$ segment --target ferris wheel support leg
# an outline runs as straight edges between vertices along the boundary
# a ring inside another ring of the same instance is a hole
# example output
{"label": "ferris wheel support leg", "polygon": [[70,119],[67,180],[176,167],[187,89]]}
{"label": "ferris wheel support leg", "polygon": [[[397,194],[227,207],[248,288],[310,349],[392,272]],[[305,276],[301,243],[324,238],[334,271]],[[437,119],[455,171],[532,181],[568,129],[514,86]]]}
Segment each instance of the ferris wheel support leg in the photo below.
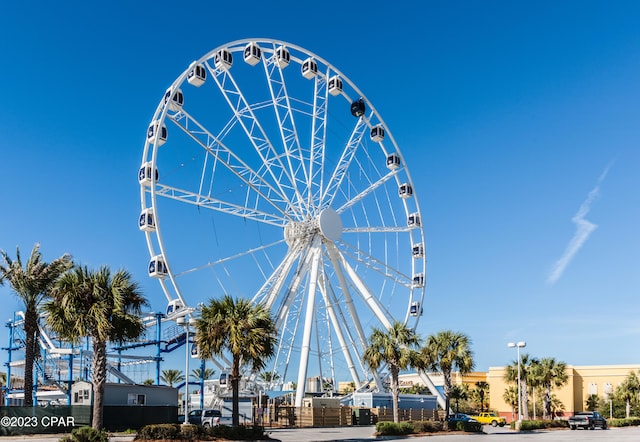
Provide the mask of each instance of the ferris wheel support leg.
{"label": "ferris wheel support leg", "polygon": [[307,297],[306,314],[305,318],[304,329],[301,352],[301,358],[299,368],[295,404],[296,407],[301,407],[305,389],[308,362],[310,349],[311,333],[314,320],[315,294],[317,285],[319,261],[319,254],[318,241],[316,240],[312,249],[314,252],[311,269],[309,289]]}
{"label": "ferris wheel support leg", "polygon": [[385,314],[381,305],[377,301],[369,289],[355,271],[343,257],[341,257],[342,261],[342,265],[345,269],[348,275],[360,294],[378,319],[387,330],[391,328],[392,325],[389,319],[389,315]]}
{"label": "ferris wheel support leg", "polygon": [[330,321],[336,334],[342,352],[348,367],[350,373],[354,381],[356,388],[360,388],[361,382],[356,369],[339,322],[333,306],[333,302],[330,301],[327,291],[327,287],[324,278],[323,278],[320,290],[326,306]]}
{"label": "ferris wheel support leg", "polygon": [[421,379],[429,389],[436,397],[438,403],[442,408],[444,410],[446,406],[446,401],[442,393],[437,389],[432,381],[429,377],[425,371],[420,370],[418,373]]}
{"label": "ferris wheel support leg", "polygon": [[363,348],[366,348],[367,342],[363,328],[360,322],[352,300],[349,287],[344,274],[340,265],[340,254],[334,245],[329,242],[325,243],[331,261],[336,272],[336,275],[339,281],[341,289],[345,298],[348,310],[354,323],[357,335]]}

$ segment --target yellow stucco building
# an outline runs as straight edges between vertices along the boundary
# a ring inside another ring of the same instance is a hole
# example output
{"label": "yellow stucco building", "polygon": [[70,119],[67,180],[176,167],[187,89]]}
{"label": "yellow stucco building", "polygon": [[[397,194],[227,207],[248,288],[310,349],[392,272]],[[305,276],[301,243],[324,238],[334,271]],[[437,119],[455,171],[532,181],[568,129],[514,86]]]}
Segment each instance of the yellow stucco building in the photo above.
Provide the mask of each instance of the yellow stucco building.
{"label": "yellow stucco building", "polygon": [[[640,369],[640,365],[633,365],[567,366],[568,383],[561,388],[555,388],[551,391],[564,405],[563,415],[566,417],[585,410],[587,398],[592,394],[597,394],[600,398],[604,398],[613,392],[620,383],[633,371],[637,373]],[[489,385],[489,394],[490,408],[498,412],[508,420],[512,420],[512,407],[504,401],[503,396],[506,389],[511,385],[504,380],[505,367],[490,367],[488,372],[475,372],[462,376],[458,373],[452,373],[452,381],[454,385],[468,384],[470,388],[475,388],[475,383],[479,381],[486,381]],[[417,374],[405,374],[400,376],[400,385],[405,388],[415,384],[423,384]],[[441,387],[443,383],[442,375],[431,374],[430,378],[437,387]]]}
{"label": "yellow stucco building", "polygon": [[[612,365],[590,366],[574,366],[568,365],[567,369],[568,383],[561,388],[553,388],[552,393],[564,404],[564,416],[570,416],[586,409],[586,400],[592,394],[597,394],[600,398],[604,398],[613,392],[618,385],[633,371],[638,372],[640,365]],[[491,407],[507,418],[511,420],[511,407],[503,399],[504,392],[508,385],[504,378],[505,367],[490,367],[486,377],[490,387],[490,399]]]}

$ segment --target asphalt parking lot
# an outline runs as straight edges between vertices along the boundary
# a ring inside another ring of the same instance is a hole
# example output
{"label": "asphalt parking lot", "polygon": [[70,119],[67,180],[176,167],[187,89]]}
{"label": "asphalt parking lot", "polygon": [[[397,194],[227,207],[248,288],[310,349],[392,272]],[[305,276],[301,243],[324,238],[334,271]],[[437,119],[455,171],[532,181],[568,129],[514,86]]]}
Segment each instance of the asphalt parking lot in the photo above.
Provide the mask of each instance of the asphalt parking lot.
{"label": "asphalt parking lot", "polygon": [[270,437],[285,442],[324,442],[333,441],[354,442],[378,440],[407,440],[411,442],[424,441],[434,442],[434,437],[453,442],[479,442],[479,436],[483,441],[488,440],[503,442],[538,441],[544,442],[595,441],[635,442],[640,441],[640,427],[613,428],[606,430],[578,430],[572,431],[568,429],[544,430],[518,433],[506,428],[494,428],[488,425],[483,428],[485,435],[459,433],[453,434],[441,434],[418,437],[395,437],[387,436],[383,438],[376,438],[373,434],[375,430],[374,426],[331,428],[275,429],[270,431]]}
{"label": "asphalt parking lot", "polygon": [[[518,442],[522,441],[559,442],[582,441],[586,442],[599,441],[632,442],[640,441],[640,427],[612,428],[605,430],[578,430],[572,431],[567,429],[545,430],[517,433],[506,428],[494,428],[487,425],[484,429],[484,434],[466,434],[462,433],[450,434],[441,434],[417,437],[393,437],[389,436],[377,438],[373,435],[375,427],[371,426],[328,428],[276,429],[267,430],[271,438],[283,442],[327,442],[331,441],[354,442],[362,442],[376,440],[403,440],[412,442],[425,441],[433,442],[437,440],[455,442],[476,442],[489,440],[497,442]],[[40,442],[57,442],[62,435],[34,435],[32,436],[4,436],[2,440],[15,441]],[[134,435],[116,435],[109,438],[111,442],[129,442],[134,440]]]}

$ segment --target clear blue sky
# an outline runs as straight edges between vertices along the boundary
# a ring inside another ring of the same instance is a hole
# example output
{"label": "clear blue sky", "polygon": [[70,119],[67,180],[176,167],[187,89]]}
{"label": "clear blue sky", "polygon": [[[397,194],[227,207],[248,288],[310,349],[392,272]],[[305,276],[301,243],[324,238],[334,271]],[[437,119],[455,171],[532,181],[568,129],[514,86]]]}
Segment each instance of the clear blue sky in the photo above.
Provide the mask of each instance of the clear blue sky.
{"label": "clear blue sky", "polygon": [[[391,129],[408,163],[420,201],[427,242],[428,271],[425,312],[417,331],[423,336],[448,328],[470,335],[479,371],[516,360],[508,341],[526,340],[530,355],[554,358],[573,364],[640,364],[640,233],[640,3],[633,1],[440,1],[404,2],[322,2],[287,1],[207,2],[126,1],[4,2],[0,5],[0,178],[0,247],[14,256],[17,245],[25,257],[37,241],[47,261],[68,252],[81,264],[129,269],[140,282],[155,311],[165,310],[165,300],[157,281],[147,278],[148,249],[136,223],[141,203],[137,177],[147,125],[163,92],[190,62],[225,42],[251,37],[269,37],[294,43],[322,56],[347,75],[368,96]],[[6,284],[0,291],[5,319],[21,307]],[[0,346],[7,345],[5,328],[0,331]]]}

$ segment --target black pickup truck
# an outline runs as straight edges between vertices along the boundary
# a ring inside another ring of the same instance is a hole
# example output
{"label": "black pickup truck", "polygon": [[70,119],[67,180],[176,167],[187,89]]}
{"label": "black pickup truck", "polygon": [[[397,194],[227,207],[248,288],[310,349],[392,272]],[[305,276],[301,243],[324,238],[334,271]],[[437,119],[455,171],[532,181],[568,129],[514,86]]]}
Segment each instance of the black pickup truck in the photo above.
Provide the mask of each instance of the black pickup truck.
{"label": "black pickup truck", "polygon": [[580,412],[569,418],[568,423],[571,430],[574,430],[578,428],[590,429],[592,430],[599,427],[606,430],[607,426],[606,419],[601,415],[597,412]]}

